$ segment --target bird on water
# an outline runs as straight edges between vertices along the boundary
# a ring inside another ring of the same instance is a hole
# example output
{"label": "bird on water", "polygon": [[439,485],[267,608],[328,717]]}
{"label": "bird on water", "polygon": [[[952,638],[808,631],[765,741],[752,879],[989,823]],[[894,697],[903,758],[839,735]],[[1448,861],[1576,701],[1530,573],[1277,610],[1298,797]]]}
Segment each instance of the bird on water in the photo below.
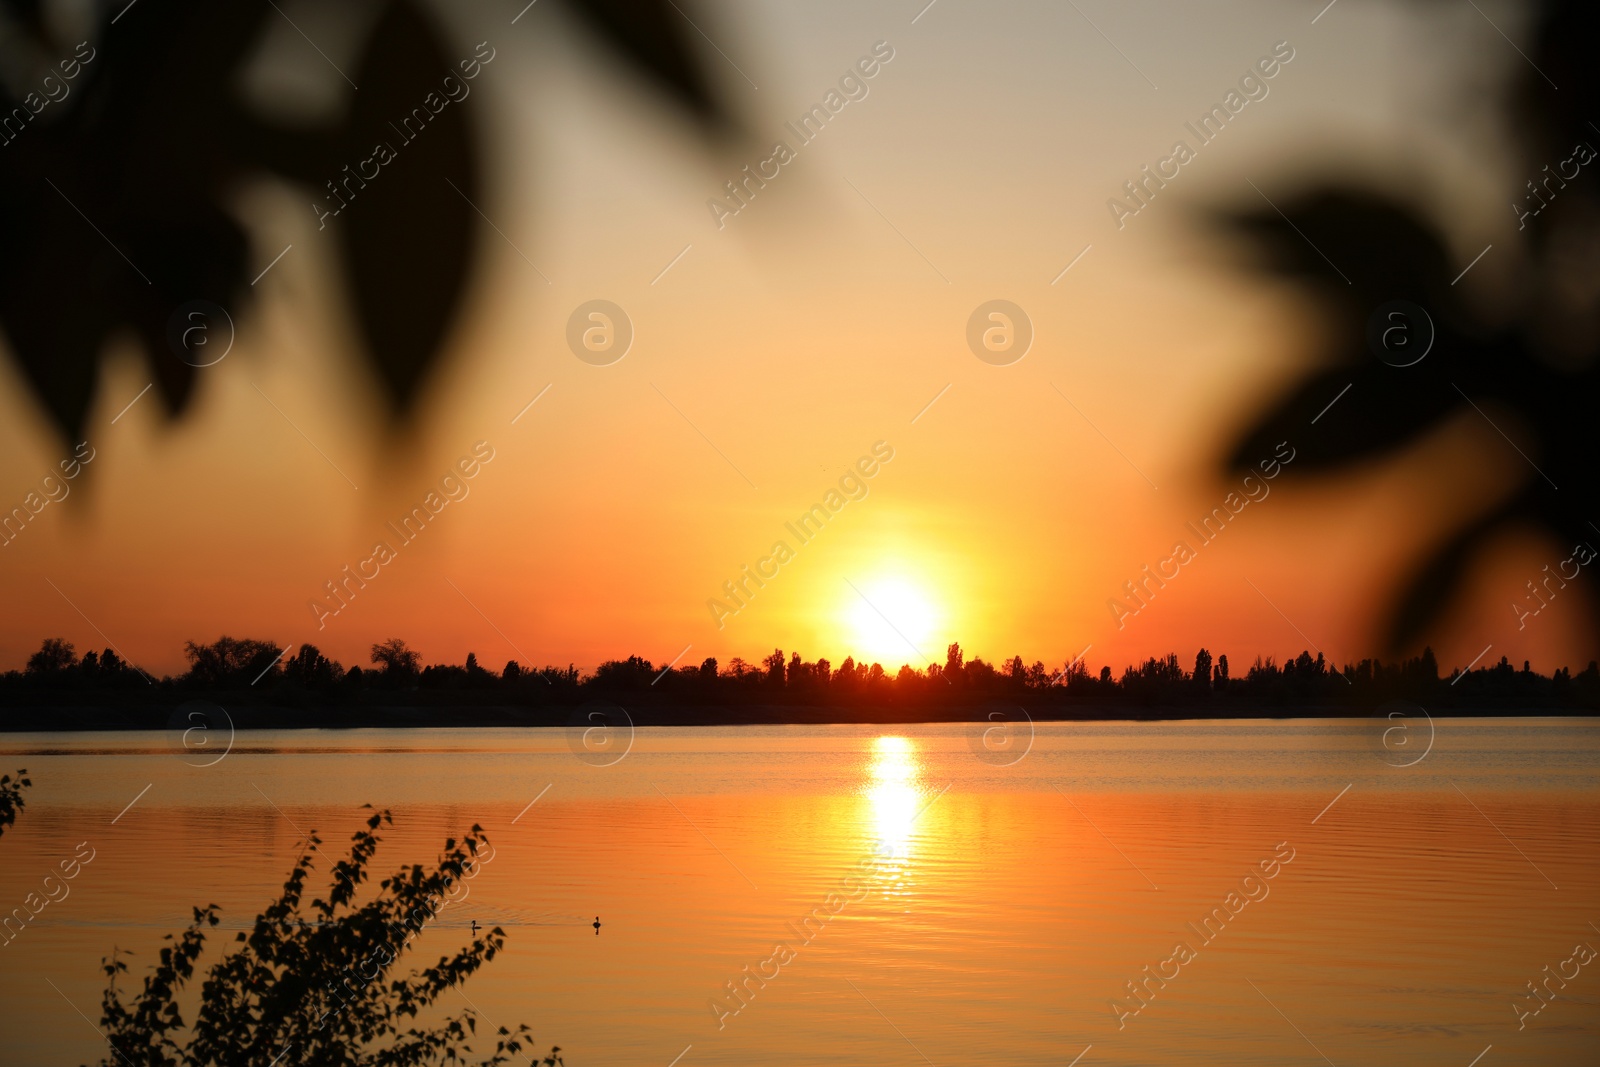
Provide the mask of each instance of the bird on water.
{"label": "bird on water", "polygon": [[595,929],[596,935],[598,935],[600,931],[601,923],[597,915],[592,925]]}

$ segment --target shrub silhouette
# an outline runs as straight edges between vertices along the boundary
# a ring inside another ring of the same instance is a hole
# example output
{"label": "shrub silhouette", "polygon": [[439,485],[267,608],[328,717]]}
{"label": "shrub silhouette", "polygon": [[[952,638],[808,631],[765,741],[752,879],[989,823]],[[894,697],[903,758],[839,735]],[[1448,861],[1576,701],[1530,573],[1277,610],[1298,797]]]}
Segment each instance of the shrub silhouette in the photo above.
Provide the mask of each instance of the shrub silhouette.
{"label": "shrub silhouette", "polygon": [[[102,965],[109,985],[102,999],[101,1027],[113,1048],[101,1067],[269,1064],[288,1053],[286,1062],[307,1067],[411,1067],[442,1063],[496,1065],[519,1060],[530,1030],[495,1028],[493,1053],[478,1061],[467,1058],[477,1031],[477,1013],[470,1009],[427,1028],[415,1022],[448,989],[459,986],[500,951],[506,938],[499,926],[429,967],[398,976],[399,962],[415,936],[454,897],[489,842],[477,824],[461,840],[448,839],[434,871],[415,864],[381,881],[378,893],[359,905],[355,899],[380,840],[377,828],[392,821],[388,811],[376,811],[353,837],[348,858],[335,862],[327,896],[306,901],[307,882],[320,841],[314,830],[279,895],[237,939],[240,947],[209,967],[191,1020],[185,1019],[186,992],[210,930],[219,924],[217,905],[194,909],[191,926],[170,941],[139,991],[125,996],[116,983],[128,968],[117,949]],[[544,1061],[546,1067],[562,1063],[554,1047]]]}
{"label": "shrub silhouette", "polygon": [[0,775],[0,834],[3,834],[6,828],[13,824],[25,805],[25,800],[22,794],[25,788],[31,787],[31,780],[27,778],[25,769],[19,769],[14,779],[12,775]]}

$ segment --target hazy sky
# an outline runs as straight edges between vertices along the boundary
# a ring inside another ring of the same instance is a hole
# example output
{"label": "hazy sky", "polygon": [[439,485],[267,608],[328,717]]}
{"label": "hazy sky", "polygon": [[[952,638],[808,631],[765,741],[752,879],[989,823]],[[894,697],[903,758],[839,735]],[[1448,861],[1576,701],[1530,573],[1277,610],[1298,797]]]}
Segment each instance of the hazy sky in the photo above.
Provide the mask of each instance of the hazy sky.
{"label": "hazy sky", "polygon": [[[262,182],[237,191],[258,271],[293,244],[260,283],[227,359],[204,370],[192,416],[169,427],[153,392],[122,413],[151,377],[132,346],[111,351],[88,427],[92,472],[0,552],[9,609],[0,620],[0,667],[19,666],[44,635],[63,634],[83,649],[112,643],[153,671],[180,668],[182,642],[228,634],[315,645],[352,666],[374,640],[403,635],[431,659],[593,664],[613,656],[757,658],[773,649],[924,664],[955,639],[980,656],[1114,664],[1204,644],[1236,662],[1316,646],[1338,662],[1371,654],[1377,608],[1441,517],[1469,513],[1527,471],[1487,426],[1458,422],[1396,464],[1323,486],[1298,477],[1293,462],[1207,546],[1186,529],[1240,486],[1215,475],[1215,459],[1245,420],[1306,365],[1308,306],[1201,224],[1205,205],[1262,206],[1331,171],[1377,177],[1445,220],[1460,265],[1496,242],[1465,284],[1489,284],[1515,261],[1507,201],[1523,180],[1498,169],[1498,131],[1470,94],[1500,85],[1523,60],[1472,6],[1425,5],[1427,25],[1376,2],[1300,3],[855,3],[694,5],[704,62],[750,130],[749,144],[719,150],[612,61],[550,0],[510,22],[522,3],[475,3],[448,15],[462,57],[486,39],[496,51],[470,97],[490,162],[476,282],[409,447],[378,432],[327,232],[318,233],[311,189]],[[1483,646],[1543,669],[1585,660],[1574,594],[1519,630],[1509,602],[1569,549],[1532,538],[1506,545],[1435,642],[1445,666],[1466,664]],[[1120,229],[1106,202],[1158,161],[1274,47],[1293,54],[1231,123]],[[9,510],[66,456],[8,364],[0,366],[0,496]],[[625,358],[605,367],[579,361],[566,342],[569,315],[594,298],[622,306],[635,334]],[[968,317],[991,299],[1021,306],[1035,334],[1025,358],[1004,367],[981,362],[968,347]],[[412,544],[390,527],[482,441],[493,454]],[[786,529],[880,442],[894,452],[808,544]],[[879,44],[893,52],[810,144],[788,129]],[[1197,551],[1143,611],[1119,619],[1106,604],[1184,539]],[[778,140],[793,154],[742,210],[719,221],[707,204],[746,166],[766,165]],[[395,554],[335,617],[309,603],[382,540]],[[793,553],[733,615],[707,605],[782,540]],[[1524,29],[1512,5],[1480,5],[1514,41]],[[330,71],[304,66],[308,100]],[[1463,467],[1442,478],[1444,449]]]}

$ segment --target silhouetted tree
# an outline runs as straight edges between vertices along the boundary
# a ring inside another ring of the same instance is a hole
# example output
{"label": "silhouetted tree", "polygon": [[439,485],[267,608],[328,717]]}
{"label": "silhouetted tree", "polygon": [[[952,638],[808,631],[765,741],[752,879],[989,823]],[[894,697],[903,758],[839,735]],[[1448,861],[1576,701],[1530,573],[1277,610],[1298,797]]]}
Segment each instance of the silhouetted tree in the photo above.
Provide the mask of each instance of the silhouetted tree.
{"label": "silhouetted tree", "polygon": [[333,687],[344,675],[344,669],[340,664],[325,657],[315,645],[302,644],[293,655],[284,661],[283,672],[287,679],[303,687],[323,689]]}
{"label": "silhouetted tree", "polygon": [[123,661],[113,649],[107,648],[97,653],[93,651],[87,652],[78,666],[79,673],[86,681],[92,684],[116,686],[127,682],[143,680],[138,670]]}
{"label": "silhouetted tree", "polygon": [[240,684],[254,684],[256,680],[275,673],[284,650],[274,643],[250,639],[239,639],[223,636],[211,644],[185,643],[185,655],[191,664],[188,678],[194,682],[211,687]]}
{"label": "silhouetted tree", "polygon": [[465,668],[468,684],[484,685],[494,677],[486,670],[479,665],[475,653],[469,652],[466,659]]}
{"label": "silhouetted tree", "polygon": [[943,670],[944,679],[952,684],[958,684],[962,679],[964,664],[964,654],[959,643],[952,642],[947,647],[947,655]]}
{"label": "silhouetted tree", "polygon": [[42,643],[41,648],[29,658],[26,669],[29,674],[61,674],[71,669],[77,662],[74,645],[61,638],[46,638]]}
{"label": "silhouetted tree", "polygon": [[[1043,689],[1053,683],[1043,662],[1036,660],[1028,669],[1025,684],[1027,688]],[[1086,669],[1082,663],[1078,662],[1070,665],[1067,670],[1062,672],[1064,677],[1074,672],[1082,675]]]}
{"label": "silhouetted tree", "polygon": [[993,687],[1000,676],[993,665],[979,657],[974,657],[966,663],[961,676],[967,686],[981,689]]}
{"label": "silhouetted tree", "polygon": [[371,649],[371,663],[381,666],[386,677],[403,680],[417,676],[421,663],[421,657],[419,653],[409,648],[406,642],[399,638],[391,638],[385,641],[374,644]]}
{"label": "silhouetted tree", "polygon": [[785,666],[783,653],[781,649],[775,649],[773,653],[763,660],[763,665],[766,670],[769,684],[776,688],[781,688],[785,681]]}
{"label": "silhouetted tree", "polygon": [[614,692],[623,692],[651,686],[657,672],[650,660],[637,656],[630,656],[626,660],[602,662],[595,671],[594,680],[599,688]]}

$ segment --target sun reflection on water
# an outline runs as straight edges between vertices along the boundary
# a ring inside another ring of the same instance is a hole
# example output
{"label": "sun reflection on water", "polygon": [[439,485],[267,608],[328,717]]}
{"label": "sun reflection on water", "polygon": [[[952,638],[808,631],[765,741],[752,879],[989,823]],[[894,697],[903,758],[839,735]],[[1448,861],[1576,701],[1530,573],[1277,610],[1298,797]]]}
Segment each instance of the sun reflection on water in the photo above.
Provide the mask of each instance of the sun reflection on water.
{"label": "sun reflection on water", "polygon": [[874,758],[868,769],[870,784],[866,790],[879,851],[883,856],[899,859],[908,857],[914,828],[922,802],[921,792],[917,785],[920,768],[915,748],[906,737],[880,736],[873,741]]}

